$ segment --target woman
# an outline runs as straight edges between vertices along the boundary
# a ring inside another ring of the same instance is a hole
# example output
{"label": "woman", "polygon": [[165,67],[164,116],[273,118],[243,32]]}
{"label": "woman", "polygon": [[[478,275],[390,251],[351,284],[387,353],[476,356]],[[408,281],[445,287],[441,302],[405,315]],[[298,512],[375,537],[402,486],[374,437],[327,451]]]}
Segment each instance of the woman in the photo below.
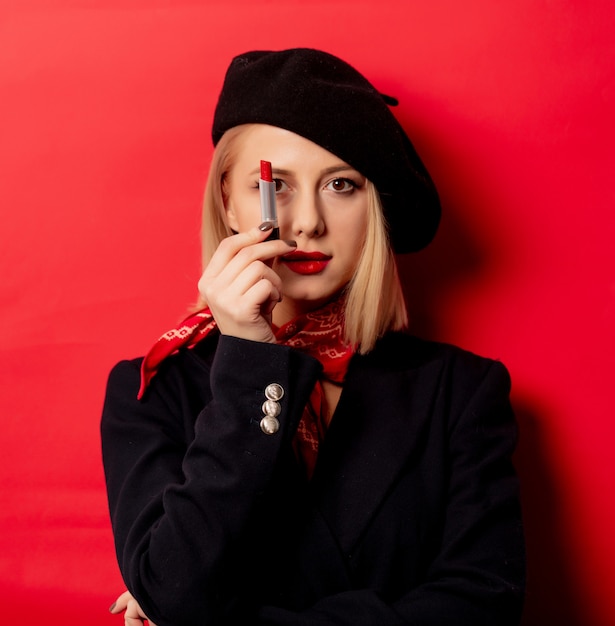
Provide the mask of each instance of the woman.
{"label": "woman", "polygon": [[[517,436],[508,397],[510,382],[504,366],[451,346],[422,341],[404,333],[407,318],[393,254],[422,249],[435,235],[441,209],[431,178],[387,105],[393,104],[347,63],[318,50],[296,49],[278,52],[250,52],[234,59],[226,76],[212,125],[215,149],[205,198],[203,227],[204,271],[199,284],[199,312],[162,337],[145,359],[122,362],[111,372],[102,421],[103,454],[118,561],[128,589],[111,609],[125,612],[126,624],[138,624],[147,615],[159,626],[219,624],[510,625],[519,623],[523,597],[524,557],[517,482],[510,458]],[[258,161],[273,163],[281,240],[270,239],[270,224],[259,226]]]}

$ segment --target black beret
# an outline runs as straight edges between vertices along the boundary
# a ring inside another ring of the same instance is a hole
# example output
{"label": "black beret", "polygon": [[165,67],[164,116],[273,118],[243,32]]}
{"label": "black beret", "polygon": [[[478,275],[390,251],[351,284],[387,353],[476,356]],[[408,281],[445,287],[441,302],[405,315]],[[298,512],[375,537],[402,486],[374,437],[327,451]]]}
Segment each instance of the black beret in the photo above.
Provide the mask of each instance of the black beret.
{"label": "black beret", "polygon": [[434,237],[440,220],[440,204],[437,190],[408,137],[388,107],[395,100],[379,93],[371,83],[349,64],[330,54],[314,49],[298,48],[280,51],[252,51],[235,57],[228,68],[215,112],[212,133],[214,146],[228,129],[242,124],[257,123],[272,125],[291,131],[310,140],[342,159],[374,183],[381,197],[393,249],[399,253],[416,251],[427,245]]}

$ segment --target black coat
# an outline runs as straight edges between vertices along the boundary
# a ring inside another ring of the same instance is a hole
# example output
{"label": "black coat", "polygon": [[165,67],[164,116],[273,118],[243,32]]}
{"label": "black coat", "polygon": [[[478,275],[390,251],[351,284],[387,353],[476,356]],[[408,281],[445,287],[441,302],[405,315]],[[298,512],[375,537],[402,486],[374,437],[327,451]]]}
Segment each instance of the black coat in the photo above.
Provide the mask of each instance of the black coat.
{"label": "black coat", "polygon": [[[291,348],[213,335],[190,351],[183,349],[164,363],[143,400],[136,401],[140,360],[120,362],[110,375],[102,422],[103,455],[117,556],[127,586],[157,626],[225,624],[320,625],[494,626],[519,624],[523,599],[524,553],[517,480],[510,457],[516,443],[516,426],[509,402],[510,379],[503,365],[447,345],[425,342],[402,334],[389,334],[369,355],[353,357],[342,393],[309,483],[298,469],[290,442],[321,366],[317,361]],[[265,386],[274,382],[283,386],[279,432],[268,436],[260,428]]]}

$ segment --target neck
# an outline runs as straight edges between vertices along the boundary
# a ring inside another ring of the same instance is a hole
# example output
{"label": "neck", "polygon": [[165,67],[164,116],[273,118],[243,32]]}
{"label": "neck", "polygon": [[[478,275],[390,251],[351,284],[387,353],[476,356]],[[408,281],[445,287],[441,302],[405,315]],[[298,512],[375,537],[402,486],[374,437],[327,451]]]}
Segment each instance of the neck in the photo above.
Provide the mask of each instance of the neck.
{"label": "neck", "polygon": [[282,301],[275,306],[272,315],[272,321],[275,326],[280,327],[299,316],[317,309],[321,307],[326,302],[311,303],[307,306],[308,303],[299,303],[284,297]]}
{"label": "neck", "polygon": [[337,295],[327,299],[312,301],[301,301],[293,300],[287,297],[283,297],[282,301],[275,306],[272,315],[272,321],[275,326],[280,327],[301,315],[317,310],[336,299]]}

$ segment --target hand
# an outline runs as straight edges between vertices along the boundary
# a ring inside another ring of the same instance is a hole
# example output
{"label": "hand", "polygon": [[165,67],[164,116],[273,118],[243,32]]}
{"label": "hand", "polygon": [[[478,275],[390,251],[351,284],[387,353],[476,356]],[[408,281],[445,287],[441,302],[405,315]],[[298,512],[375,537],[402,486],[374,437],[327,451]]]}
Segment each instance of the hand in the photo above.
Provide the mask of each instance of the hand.
{"label": "hand", "polygon": [[283,240],[264,241],[271,232],[254,228],[248,231],[228,237],[221,242],[208,265],[199,282],[199,290],[212,312],[221,333],[260,342],[275,343],[275,337],[271,327],[271,314],[276,304],[282,299],[282,283],[280,277],[272,268],[272,259],[289,252],[297,246]]}
{"label": "hand", "polygon": [[142,626],[146,619],[149,623],[149,626],[156,626],[145,614],[138,603],[129,591],[126,591],[118,597],[115,603],[111,606],[110,611],[113,614],[118,614],[125,610],[124,619],[125,626]]}

